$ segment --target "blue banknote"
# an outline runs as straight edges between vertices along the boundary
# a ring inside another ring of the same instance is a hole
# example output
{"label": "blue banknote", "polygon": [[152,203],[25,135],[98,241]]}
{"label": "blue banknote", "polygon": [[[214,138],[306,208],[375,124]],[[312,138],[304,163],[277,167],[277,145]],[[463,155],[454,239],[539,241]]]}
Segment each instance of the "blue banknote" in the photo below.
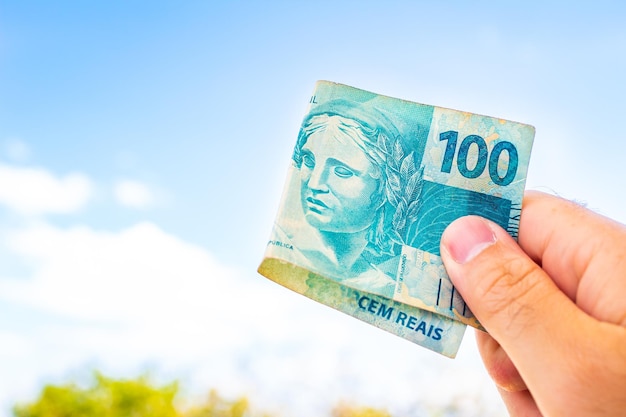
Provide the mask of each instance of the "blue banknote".
{"label": "blue banknote", "polygon": [[[297,137],[279,210],[260,270],[263,275],[316,300],[444,354],[453,356],[460,343],[465,325],[481,326],[451,283],[441,260],[439,249],[441,234],[448,224],[461,216],[473,214],[491,219],[517,237],[525,180],[535,128],[525,124],[387,97],[336,83],[319,81],[309,101],[308,109]],[[366,297],[393,309],[400,316],[387,320],[359,307],[359,297]],[[420,328],[408,336],[399,313],[403,309],[422,324]],[[301,278],[292,268],[312,274],[317,280]],[[305,284],[326,280],[330,286]],[[337,300],[323,292],[332,287]]]}

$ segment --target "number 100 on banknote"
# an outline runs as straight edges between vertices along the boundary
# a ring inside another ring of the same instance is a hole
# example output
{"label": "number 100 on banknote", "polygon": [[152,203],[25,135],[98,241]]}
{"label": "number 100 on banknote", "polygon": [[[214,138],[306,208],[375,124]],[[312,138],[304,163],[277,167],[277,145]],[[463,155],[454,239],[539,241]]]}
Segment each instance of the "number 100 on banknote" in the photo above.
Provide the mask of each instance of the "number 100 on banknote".
{"label": "number 100 on banknote", "polygon": [[453,220],[466,215],[478,215],[492,220],[517,237],[528,163],[535,129],[525,124],[387,97],[336,83],[320,81],[316,86],[297,137],[280,206],[259,273],[299,293],[450,357],[455,355],[467,324],[482,328],[447,277],[439,252],[441,234]]}

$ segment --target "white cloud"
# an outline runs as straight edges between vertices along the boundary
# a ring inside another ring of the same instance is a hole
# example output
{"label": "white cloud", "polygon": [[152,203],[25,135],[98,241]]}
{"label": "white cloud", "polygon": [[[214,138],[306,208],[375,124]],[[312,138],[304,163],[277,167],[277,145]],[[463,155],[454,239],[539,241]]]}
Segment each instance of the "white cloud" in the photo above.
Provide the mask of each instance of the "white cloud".
{"label": "white cloud", "polygon": [[114,194],[118,203],[124,206],[139,209],[143,209],[148,207],[154,203],[154,197],[153,193],[148,186],[140,182],[131,180],[123,180],[116,183],[114,187]]}
{"label": "white cloud", "polygon": [[[164,232],[152,223],[141,223],[120,232],[96,231],[86,227],[62,229],[45,224],[38,224],[16,233],[9,239],[9,243],[16,252],[33,260],[38,266],[34,278],[29,282],[14,282],[6,290],[22,301],[56,312],[86,319],[105,320],[111,319],[138,320],[143,323],[156,315],[161,319],[171,314],[165,306],[176,306],[176,311],[190,309],[199,299],[206,300],[215,298],[217,292],[232,288],[228,281],[233,272],[220,265],[205,251]],[[221,304],[226,301],[218,296],[214,301]]]}
{"label": "white cloud", "polygon": [[163,231],[154,224],[145,222],[119,232],[97,231],[87,227],[63,229],[42,223],[37,224],[8,236],[6,243],[18,256],[29,260],[35,269],[31,279],[0,279],[0,298],[26,304],[32,307],[77,320],[122,326],[142,335],[152,351],[181,350],[177,340],[188,337],[200,338],[187,348],[195,351],[194,346],[203,346],[210,334],[233,334],[227,339],[210,340],[211,346],[216,347],[225,340],[230,346],[249,340],[243,334],[231,331],[233,327],[244,326],[250,318],[248,309],[255,309],[255,320],[266,318],[270,326],[265,330],[271,333],[273,324],[282,321],[269,318],[273,315],[279,317],[278,306],[263,304],[261,299],[266,291],[263,280],[257,278],[248,283],[235,271],[220,264],[204,249],[185,242]]}
{"label": "white cloud", "polygon": [[[313,416],[327,413],[331,405],[342,399],[381,407],[391,405],[402,411],[417,406],[440,407],[454,397],[474,403],[478,411],[467,416],[488,416],[501,414],[503,408],[493,401],[494,390],[480,365],[476,350],[462,350],[457,361],[451,361],[300,296],[250,272],[246,274],[221,264],[206,250],[167,233],[154,224],[145,222],[117,232],[95,230],[88,227],[59,228],[43,222],[8,234],[5,243],[15,256],[28,261],[33,273],[27,278],[0,278],[0,305],[20,305],[19,311],[32,311],[46,318],[0,332],[0,337],[11,342],[0,356],[0,368],[6,371],[0,377],[0,403],[30,398],[41,384],[42,376],[62,375],[87,363],[109,372],[127,373],[146,363],[157,363],[171,374],[183,377],[200,394],[215,386],[227,395],[251,394],[253,403],[267,409],[280,405],[291,411],[287,415]],[[485,392],[491,392],[492,398],[482,398]],[[12,374],[21,375],[17,383]]]}
{"label": "white cloud", "polygon": [[21,214],[30,215],[49,213],[71,213],[80,210],[87,202],[92,195],[93,187],[90,180],[82,174],[70,174],[63,177],[56,177],[46,170],[38,168],[19,168],[6,165],[0,165],[0,203]]}

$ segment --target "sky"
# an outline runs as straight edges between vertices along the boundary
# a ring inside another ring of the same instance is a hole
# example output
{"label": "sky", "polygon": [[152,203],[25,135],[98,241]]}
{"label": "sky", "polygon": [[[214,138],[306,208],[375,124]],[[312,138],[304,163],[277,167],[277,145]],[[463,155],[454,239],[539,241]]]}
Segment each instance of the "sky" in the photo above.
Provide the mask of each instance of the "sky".
{"label": "sky", "polygon": [[179,378],[188,396],[200,395],[213,386],[228,395],[248,394],[254,405],[289,416],[320,415],[341,399],[387,408],[402,416],[414,410],[439,410],[456,403],[470,416],[497,416],[504,409],[480,362],[471,330],[467,333],[457,359],[447,359],[304,298],[256,274],[277,209],[293,145],[315,81],[327,79],[385,95],[527,123],[537,128],[526,186],[576,200],[605,215],[625,223],[623,159],[626,135],[622,128],[626,90],[626,7],[621,2],[600,1],[585,5],[551,1],[503,2],[335,1],[302,2],[190,1],[79,2],[2,1],[0,5],[0,417],[9,416],[12,404],[33,398],[43,384],[85,378],[93,368],[124,378],[148,371],[160,379]]}

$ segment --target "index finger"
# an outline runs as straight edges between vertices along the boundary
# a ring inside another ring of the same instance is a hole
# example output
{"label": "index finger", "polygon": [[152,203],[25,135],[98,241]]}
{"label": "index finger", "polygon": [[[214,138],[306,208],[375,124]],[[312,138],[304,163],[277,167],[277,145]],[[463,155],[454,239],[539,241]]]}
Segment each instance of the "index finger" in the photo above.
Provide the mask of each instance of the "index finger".
{"label": "index finger", "polygon": [[[531,258],[544,269],[562,291],[588,313],[592,313],[593,305],[584,305],[598,300],[592,293],[608,289],[596,281],[608,282],[621,288],[613,287],[616,294],[626,292],[626,281],[623,277],[626,266],[626,226],[591,211],[574,202],[562,198],[536,191],[527,191],[525,195],[520,223],[518,244]],[[583,298],[579,291],[586,291]],[[609,317],[600,317],[592,314],[601,320]]]}

